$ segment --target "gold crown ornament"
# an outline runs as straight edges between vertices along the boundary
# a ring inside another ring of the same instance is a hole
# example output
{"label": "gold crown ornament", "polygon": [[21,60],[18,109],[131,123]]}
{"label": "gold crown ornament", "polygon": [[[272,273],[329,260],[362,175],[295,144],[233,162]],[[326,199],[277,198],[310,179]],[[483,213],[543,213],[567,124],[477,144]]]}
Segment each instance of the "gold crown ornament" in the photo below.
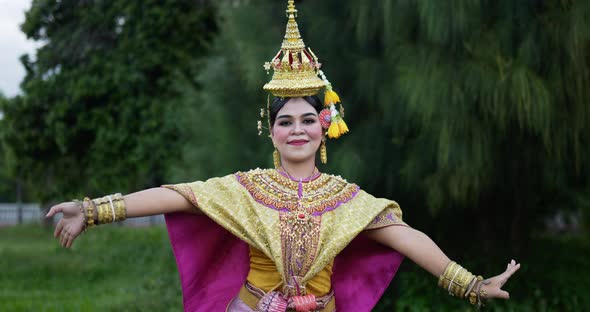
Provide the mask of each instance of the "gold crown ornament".
{"label": "gold crown ornament", "polygon": [[[298,12],[295,7],[294,0],[289,0],[286,12],[288,20],[286,32],[281,48],[272,60],[263,65],[268,74],[273,68],[273,75],[271,81],[265,84],[263,89],[277,97],[300,97],[316,95],[324,88],[324,104],[327,108],[320,112],[320,121],[322,126],[327,132],[329,138],[337,138],[349,131],[347,126],[343,119],[344,110],[341,104],[338,110],[335,105],[341,102],[337,93],[333,91],[332,86],[322,71],[317,57],[310,48],[306,47],[301,37],[296,19]],[[261,123],[259,120],[258,125],[259,134],[261,134]],[[263,118],[264,113],[260,112]],[[267,103],[267,113],[269,108]]]}

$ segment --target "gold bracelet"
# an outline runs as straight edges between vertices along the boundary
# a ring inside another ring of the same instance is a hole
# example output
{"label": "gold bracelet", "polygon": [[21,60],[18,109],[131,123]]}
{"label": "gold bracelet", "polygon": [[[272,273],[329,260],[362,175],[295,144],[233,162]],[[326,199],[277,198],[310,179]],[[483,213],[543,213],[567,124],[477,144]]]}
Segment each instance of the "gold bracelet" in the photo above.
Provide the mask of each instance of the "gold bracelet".
{"label": "gold bracelet", "polygon": [[456,297],[458,292],[460,291],[461,285],[461,280],[467,271],[466,269],[462,268],[461,269],[457,275],[457,276],[454,281],[453,286],[452,286],[450,291],[452,296],[454,296]]}
{"label": "gold bracelet", "polygon": [[483,280],[483,277],[481,276],[477,276],[473,286],[471,289],[471,291],[469,293],[469,300],[470,304],[475,305],[479,303],[479,300],[476,289],[479,289]]}
{"label": "gold bracelet", "polygon": [[473,276],[468,270],[464,269],[463,269],[462,273],[457,280],[458,285],[454,293],[456,297],[458,297],[463,298],[468,285],[471,280]]}
{"label": "gold bracelet", "polygon": [[80,212],[84,217],[83,230],[81,231],[86,232],[87,228],[86,213],[84,209],[83,201],[82,203],[80,200],[74,199],[73,201],[77,206],[79,208]]}
{"label": "gold bracelet", "polygon": [[484,284],[481,276],[475,276],[470,272],[452,260],[446,267],[442,274],[439,277],[438,286],[446,290],[451,295],[456,297],[468,299],[468,301],[472,304],[482,305],[482,297],[485,298],[488,294],[480,288]]}
{"label": "gold bracelet", "polygon": [[457,293],[459,292],[461,287],[460,280],[467,270],[463,268],[461,268],[461,269],[454,280],[451,287],[450,288],[450,295],[457,297]]}
{"label": "gold bracelet", "polygon": [[456,262],[452,261],[450,261],[443,272],[443,274],[441,274],[439,278],[438,285],[440,287],[445,288],[447,288],[443,286],[443,283],[445,279],[448,279],[449,272],[456,264]]}
{"label": "gold bracelet", "polygon": [[466,290],[464,294],[464,298],[468,299],[470,293],[474,286],[477,279],[476,277],[472,275],[471,279]]}
{"label": "gold bracelet", "polygon": [[121,192],[116,194],[110,195],[94,199],[91,201],[99,208],[97,209],[99,216],[99,221],[101,224],[112,223],[125,220],[126,218],[126,207]]}
{"label": "gold bracelet", "polygon": [[450,278],[450,283],[447,289],[449,295],[453,295],[452,289],[456,288],[455,287],[455,280],[460,272],[462,268],[460,265],[457,265],[457,268],[453,274],[451,280]]}
{"label": "gold bracelet", "polygon": [[109,208],[107,204],[99,204],[97,210],[98,208],[98,216],[99,222],[101,225],[104,224],[112,223],[112,219],[111,221],[112,216],[110,213]]}
{"label": "gold bracelet", "polygon": [[86,209],[86,222],[87,228],[94,227],[95,225],[94,220],[94,216],[93,211],[94,205],[91,199],[87,197],[85,197],[83,201],[88,203]]}
{"label": "gold bracelet", "polygon": [[443,283],[443,287],[450,295],[451,293],[451,289],[453,285],[454,279],[460,270],[461,266],[455,263],[445,275]]}
{"label": "gold bracelet", "polygon": [[97,205],[97,214],[98,224],[101,225],[105,224],[103,208],[101,205]]}
{"label": "gold bracelet", "polygon": [[116,201],[115,211],[116,213],[116,222],[123,221],[126,219],[126,206],[124,201],[123,198],[121,198]]}

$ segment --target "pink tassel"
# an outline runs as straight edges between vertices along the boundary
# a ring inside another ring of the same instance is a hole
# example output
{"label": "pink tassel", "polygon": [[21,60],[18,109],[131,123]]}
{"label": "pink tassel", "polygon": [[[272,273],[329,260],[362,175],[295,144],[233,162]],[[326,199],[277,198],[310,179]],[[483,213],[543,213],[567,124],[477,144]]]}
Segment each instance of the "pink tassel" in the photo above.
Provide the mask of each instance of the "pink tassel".
{"label": "pink tassel", "polygon": [[309,294],[305,296],[297,296],[291,297],[291,299],[295,307],[295,310],[299,312],[306,312],[313,311],[317,309],[317,304],[315,296],[313,294]]}

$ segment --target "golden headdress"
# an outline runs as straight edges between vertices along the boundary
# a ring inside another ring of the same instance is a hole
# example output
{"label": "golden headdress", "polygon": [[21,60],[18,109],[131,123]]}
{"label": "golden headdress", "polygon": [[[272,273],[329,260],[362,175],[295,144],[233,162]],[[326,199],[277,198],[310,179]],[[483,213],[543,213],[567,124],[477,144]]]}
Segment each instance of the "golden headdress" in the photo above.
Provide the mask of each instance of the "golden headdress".
{"label": "golden headdress", "polygon": [[[273,68],[273,75],[271,81],[265,84],[263,89],[278,97],[300,97],[316,95],[325,87],[324,103],[327,108],[320,113],[320,120],[324,128],[328,130],[328,137],[337,138],[349,131],[343,119],[344,111],[341,104],[338,111],[334,105],[341,102],[339,96],[332,90],[332,86],[320,69],[321,65],[311,49],[306,47],[301,37],[296,19],[298,12],[295,7],[294,0],[289,0],[286,12],[288,19],[285,36],[280,50],[271,61],[265,63],[264,67],[268,72]],[[261,126],[259,121],[259,131]]]}

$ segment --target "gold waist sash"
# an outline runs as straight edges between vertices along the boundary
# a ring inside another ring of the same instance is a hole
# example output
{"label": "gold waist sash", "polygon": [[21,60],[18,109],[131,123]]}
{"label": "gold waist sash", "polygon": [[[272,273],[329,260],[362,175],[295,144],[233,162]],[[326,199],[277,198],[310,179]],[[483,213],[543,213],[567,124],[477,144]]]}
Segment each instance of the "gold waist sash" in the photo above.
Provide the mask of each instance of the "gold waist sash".
{"label": "gold waist sash", "polygon": [[[246,282],[241,288],[238,296],[244,303],[252,309],[255,310],[258,303],[263,296],[264,296],[265,292],[258,288]],[[325,296],[320,297],[316,298],[317,303],[318,301],[318,306],[323,306],[322,309],[315,311],[327,312],[331,312],[335,311],[336,307],[335,302],[335,298],[333,292]]]}

